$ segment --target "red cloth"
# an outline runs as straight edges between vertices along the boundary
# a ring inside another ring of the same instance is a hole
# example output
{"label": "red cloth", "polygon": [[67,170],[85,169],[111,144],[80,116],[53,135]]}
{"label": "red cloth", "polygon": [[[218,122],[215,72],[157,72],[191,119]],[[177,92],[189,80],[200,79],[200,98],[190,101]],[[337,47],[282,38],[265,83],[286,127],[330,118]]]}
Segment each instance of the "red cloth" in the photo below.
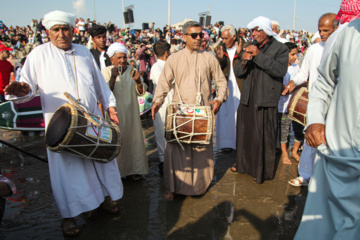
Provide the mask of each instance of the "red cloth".
{"label": "red cloth", "polygon": [[336,19],[342,24],[356,19],[360,17],[360,0],[343,0],[340,6],[340,10],[337,15]]}
{"label": "red cloth", "polygon": [[3,91],[5,87],[9,84],[10,76],[11,72],[14,72],[14,68],[13,66],[9,61],[5,60],[0,60],[0,95],[4,95],[4,91]]}

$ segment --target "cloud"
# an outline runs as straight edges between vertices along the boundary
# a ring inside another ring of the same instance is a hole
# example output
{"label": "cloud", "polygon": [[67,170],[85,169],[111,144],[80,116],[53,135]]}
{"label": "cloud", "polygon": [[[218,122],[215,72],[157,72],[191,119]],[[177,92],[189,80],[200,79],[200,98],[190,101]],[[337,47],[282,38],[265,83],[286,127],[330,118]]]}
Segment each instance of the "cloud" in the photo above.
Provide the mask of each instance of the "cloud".
{"label": "cloud", "polygon": [[81,14],[88,12],[86,11],[85,0],[75,0],[77,1],[73,2],[73,7],[75,10],[75,14],[78,14],[76,15]]}

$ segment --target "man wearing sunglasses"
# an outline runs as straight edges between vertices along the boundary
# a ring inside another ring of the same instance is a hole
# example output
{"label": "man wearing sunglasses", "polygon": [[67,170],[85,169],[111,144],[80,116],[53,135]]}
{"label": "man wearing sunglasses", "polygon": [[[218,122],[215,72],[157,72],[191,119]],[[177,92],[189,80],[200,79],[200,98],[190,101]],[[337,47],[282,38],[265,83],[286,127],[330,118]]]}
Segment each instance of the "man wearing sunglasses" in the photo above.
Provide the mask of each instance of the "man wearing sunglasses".
{"label": "man wearing sunglasses", "polygon": [[252,44],[244,48],[244,52],[234,69],[235,76],[244,79],[242,84],[240,104],[238,109],[237,122],[237,148],[236,171],[240,173],[245,173],[250,175],[257,183],[261,183],[266,180],[271,180],[275,175],[277,165],[276,156],[277,124],[277,108],[280,97],[283,80],[283,78],[287,71],[288,59],[288,48],[274,38],[275,34],[272,30],[271,20],[265,17],[257,17],[249,23],[247,27],[252,31],[251,35],[254,40]]}
{"label": "man wearing sunglasses", "polygon": [[[198,94],[200,91],[200,105],[205,106],[209,106],[213,105],[213,112],[216,114],[227,95],[227,83],[219,64],[215,56],[208,52],[199,50],[203,35],[201,25],[193,20],[184,24],[183,29],[183,39],[186,43],[186,47],[177,53],[170,56],[166,62],[159,79],[154,98],[154,104],[152,108],[152,112],[153,120],[171,87],[171,84],[175,78],[176,86],[173,101],[174,103],[195,104],[199,101]],[[169,200],[173,200],[174,194],[191,195],[201,195],[205,193],[212,180],[214,171],[213,154],[213,147],[212,142],[208,145],[200,144],[183,144],[184,151],[178,143],[167,143],[165,149],[164,172],[164,177],[166,189],[165,199]],[[213,78],[218,88],[217,97],[211,102],[211,79]]]}

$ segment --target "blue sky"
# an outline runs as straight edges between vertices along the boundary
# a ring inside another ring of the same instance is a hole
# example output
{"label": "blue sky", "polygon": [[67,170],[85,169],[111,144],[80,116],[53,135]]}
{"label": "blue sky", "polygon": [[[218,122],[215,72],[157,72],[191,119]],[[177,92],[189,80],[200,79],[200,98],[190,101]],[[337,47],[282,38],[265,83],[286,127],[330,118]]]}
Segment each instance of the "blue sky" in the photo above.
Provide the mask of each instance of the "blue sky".
{"label": "blue sky", "polygon": [[[282,29],[293,29],[294,7],[294,0],[203,0],[171,0],[171,24],[183,21],[186,18],[191,18],[199,22],[199,13],[209,10],[209,5],[212,18],[211,24],[217,21],[223,21],[227,24],[232,24],[236,27],[246,27],[247,23],[257,16],[265,16],[271,19],[277,20],[280,24]],[[94,8],[97,21],[102,23],[110,21],[123,28],[122,0],[63,0],[59,1],[49,0],[2,0],[0,11],[0,18],[7,26],[14,25],[24,26],[30,24],[32,18],[40,20],[45,13],[54,10],[61,10],[74,13],[79,17],[94,19]],[[337,13],[340,6],[341,0],[296,0],[296,24],[295,29],[300,30],[304,29],[311,32],[317,31],[317,22],[319,17],[323,14],[329,12]],[[135,21],[131,28],[141,28],[143,22],[155,22],[155,27],[162,27],[168,23],[168,4],[169,0],[125,0],[125,6],[134,5],[133,9]]]}

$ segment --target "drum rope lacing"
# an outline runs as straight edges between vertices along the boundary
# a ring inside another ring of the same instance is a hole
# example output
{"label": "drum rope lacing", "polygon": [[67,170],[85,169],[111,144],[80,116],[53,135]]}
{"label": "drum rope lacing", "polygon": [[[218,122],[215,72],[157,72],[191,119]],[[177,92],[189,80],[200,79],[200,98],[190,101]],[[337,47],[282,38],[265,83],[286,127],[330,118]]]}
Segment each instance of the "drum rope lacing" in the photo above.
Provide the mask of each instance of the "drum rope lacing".
{"label": "drum rope lacing", "polygon": [[[172,124],[173,128],[169,130],[166,130],[166,132],[173,132],[175,139],[173,140],[167,140],[168,142],[172,142],[177,141],[180,146],[181,146],[182,150],[184,150],[184,148],[180,141],[184,141],[183,142],[188,144],[193,143],[202,143],[202,141],[192,141],[193,137],[195,136],[202,135],[206,135],[210,133],[194,133],[195,129],[195,120],[208,120],[208,118],[206,117],[200,117],[196,115],[196,108],[200,106],[202,98],[201,93],[201,56],[202,55],[198,54],[199,58],[199,66],[198,70],[199,82],[197,94],[196,99],[196,104],[185,104],[182,99],[179,90],[178,86],[175,78],[175,87],[181,104],[179,104],[179,109],[176,113],[172,113],[167,116],[173,116],[173,122]],[[193,115],[188,117],[183,117],[182,115],[182,118],[189,119],[189,120],[183,123],[178,126],[176,126],[177,114],[181,114],[181,111],[187,111],[185,110],[190,109],[192,110],[194,114]],[[180,131],[177,129],[189,123],[193,124],[192,125],[192,132],[190,133]],[[180,137],[179,138],[178,134],[185,134],[184,136]],[[181,140],[185,138],[189,138],[189,140],[187,141]]]}

